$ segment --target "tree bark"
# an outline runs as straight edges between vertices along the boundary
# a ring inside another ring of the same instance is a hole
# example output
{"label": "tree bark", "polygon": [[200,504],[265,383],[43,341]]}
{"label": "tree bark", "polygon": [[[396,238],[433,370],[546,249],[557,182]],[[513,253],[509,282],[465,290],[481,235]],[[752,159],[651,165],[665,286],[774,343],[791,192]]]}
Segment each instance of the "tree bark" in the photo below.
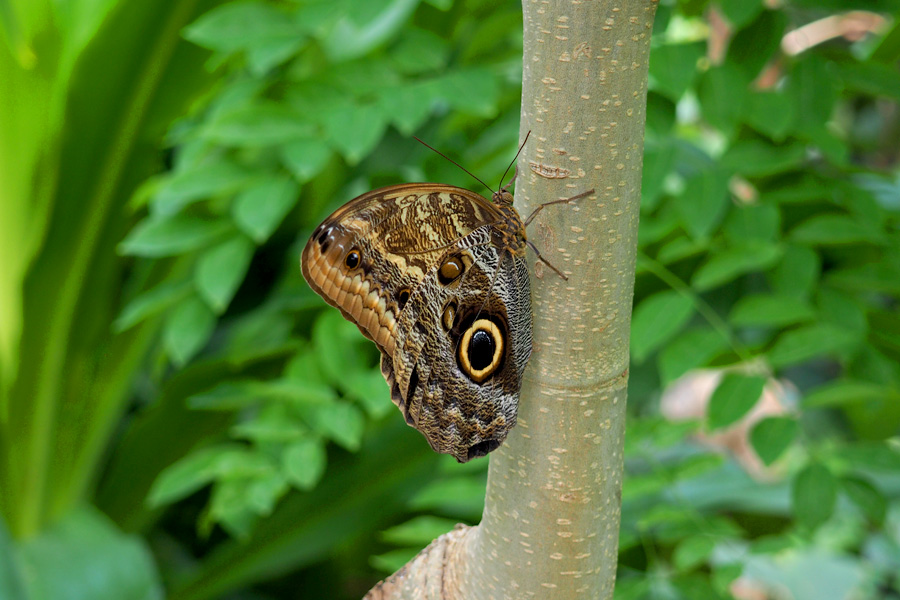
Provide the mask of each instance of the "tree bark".
{"label": "tree bark", "polygon": [[521,393],[517,425],[502,446],[491,455],[485,509],[480,526],[461,527],[436,540],[400,571],[371,590],[367,600],[408,599],[470,600],[512,598],[612,598],[616,573],[628,367],[628,346],[637,241],[649,47],[657,0],[523,0],[524,22],[523,93],[520,136],[532,132],[519,160],[515,199],[520,214],[527,215],[541,203],[571,197],[594,188],[595,193],[572,204],[547,207],[535,220],[528,234],[545,258],[569,277],[567,282],[538,262],[533,270],[534,350]]}

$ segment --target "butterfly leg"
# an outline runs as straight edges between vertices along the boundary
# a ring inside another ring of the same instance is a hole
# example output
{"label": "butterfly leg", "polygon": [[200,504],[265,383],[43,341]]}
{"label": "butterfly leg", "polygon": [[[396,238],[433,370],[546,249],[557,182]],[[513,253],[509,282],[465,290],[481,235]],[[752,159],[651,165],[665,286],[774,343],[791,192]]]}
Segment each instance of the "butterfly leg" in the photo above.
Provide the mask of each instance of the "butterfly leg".
{"label": "butterfly leg", "polygon": [[543,258],[541,254],[537,248],[533,243],[526,239],[526,244],[535,252],[538,260],[542,262],[546,265],[564,280],[568,282],[568,277],[566,276],[560,271],[545,259]]}
{"label": "butterfly leg", "polygon": [[545,207],[551,205],[573,202],[580,199],[588,196],[594,193],[594,189],[592,189],[569,198],[543,203],[537,206],[537,207],[524,222],[524,226],[527,227],[541,210]]}

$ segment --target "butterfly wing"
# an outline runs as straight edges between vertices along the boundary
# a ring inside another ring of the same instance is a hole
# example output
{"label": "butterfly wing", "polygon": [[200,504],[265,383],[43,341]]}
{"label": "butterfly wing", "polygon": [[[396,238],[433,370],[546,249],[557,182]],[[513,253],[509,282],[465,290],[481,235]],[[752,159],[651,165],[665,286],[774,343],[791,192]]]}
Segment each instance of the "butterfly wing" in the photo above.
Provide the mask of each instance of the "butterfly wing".
{"label": "butterfly wing", "polygon": [[[436,451],[453,454],[460,461],[487,453],[498,445],[515,422],[515,411],[522,371],[531,351],[531,318],[527,268],[520,253],[505,250],[508,216],[485,199],[465,189],[438,184],[406,184],[375,190],[350,201],[325,220],[313,233],[302,254],[302,272],[311,287],[375,342],[382,354],[382,372],[391,388],[392,398],[410,423],[422,432]],[[482,316],[484,332],[470,332],[467,344],[489,349],[502,346],[502,352],[472,358],[499,362],[489,370],[475,369],[477,383],[460,371],[467,356],[457,351],[467,331]],[[460,268],[456,277],[448,281],[448,262]],[[452,308],[453,318],[447,319],[448,307]]]}

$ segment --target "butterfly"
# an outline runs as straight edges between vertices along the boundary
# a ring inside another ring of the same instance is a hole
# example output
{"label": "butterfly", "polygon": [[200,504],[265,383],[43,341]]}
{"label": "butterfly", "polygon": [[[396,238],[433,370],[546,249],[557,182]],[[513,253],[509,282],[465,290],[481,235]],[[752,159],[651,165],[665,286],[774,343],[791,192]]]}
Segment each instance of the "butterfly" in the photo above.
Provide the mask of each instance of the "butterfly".
{"label": "butterfly", "polygon": [[525,258],[527,246],[537,250],[526,238],[525,227],[545,205],[571,201],[589,195],[593,190],[572,198],[545,203],[524,221],[513,206],[513,196],[508,190],[510,183],[494,192],[490,200],[466,189],[439,183],[407,183],[380,188],[354,198],[331,214],[314,230],[301,255],[301,270],[310,287],[375,343],[381,353],[381,371],[390,388],[391,397],[410,425],[419,430],[436,452],[450,454],[460,462],[483,456],[500,446],[515,423],[522,377],[532,351],[532,322],[529,270]]}

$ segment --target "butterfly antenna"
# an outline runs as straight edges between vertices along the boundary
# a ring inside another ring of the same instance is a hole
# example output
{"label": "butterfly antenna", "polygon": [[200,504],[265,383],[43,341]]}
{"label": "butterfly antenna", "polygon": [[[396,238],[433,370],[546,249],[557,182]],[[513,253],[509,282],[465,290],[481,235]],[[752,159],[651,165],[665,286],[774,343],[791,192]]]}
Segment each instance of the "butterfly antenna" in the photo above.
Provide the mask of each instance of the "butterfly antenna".
{"label": "butterfly antenna", "polygon": [[[517,153],[512,161],[503,174],[500,183],[501,189],[506,189],[503,186],[503,182],[507,173],[511,167],[515,164],[528,139],[530,135],[531,131],[529,130],[526,135],[525,138],[519,148]],[[514,180],[516,175],[514,173],[513,180]]]}
{"label": "butterfly antenna", "polygon": [[486,189],[491,189],[489,185],[484,182],[479,178],[469,171],[464,167],[435,148],[425,142],[416,136],[412,137],[422,144],[447,160],[458,167],[484,186]]}

